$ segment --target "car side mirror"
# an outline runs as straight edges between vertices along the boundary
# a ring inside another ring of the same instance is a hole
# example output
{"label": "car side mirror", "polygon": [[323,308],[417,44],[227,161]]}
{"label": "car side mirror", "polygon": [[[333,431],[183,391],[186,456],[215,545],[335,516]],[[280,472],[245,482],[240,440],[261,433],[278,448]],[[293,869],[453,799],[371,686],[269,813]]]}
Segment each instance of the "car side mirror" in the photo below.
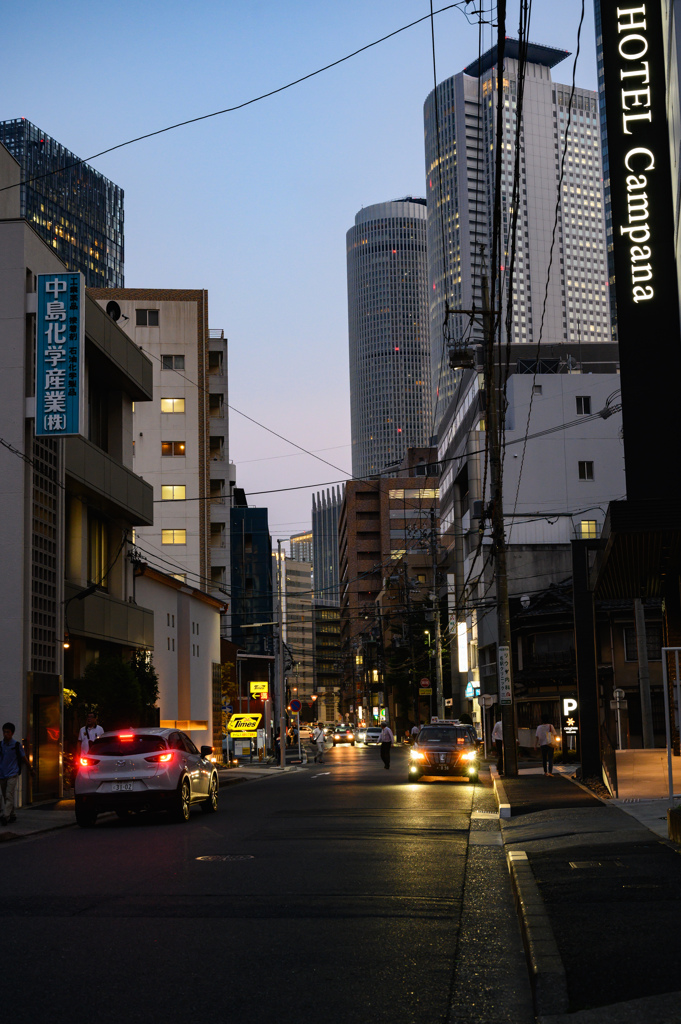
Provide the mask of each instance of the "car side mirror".
{"label": "car side mirror", "polygon": [[210,756],[213,752],[213,746],[203,745],[200,749],[200,753],[202,757],[206,758]]}

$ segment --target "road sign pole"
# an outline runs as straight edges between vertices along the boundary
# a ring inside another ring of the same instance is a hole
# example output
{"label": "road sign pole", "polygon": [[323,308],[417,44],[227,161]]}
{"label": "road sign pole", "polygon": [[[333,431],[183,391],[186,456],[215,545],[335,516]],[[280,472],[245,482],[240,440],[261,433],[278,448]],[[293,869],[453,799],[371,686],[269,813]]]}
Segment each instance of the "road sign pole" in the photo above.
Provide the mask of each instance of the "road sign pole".
{"label": "road sign pole", "polygon": [[284,770],[286,762],[286,732],[284,650],[283,643],[283,573],[281,540],[278,538],[278,629],[279,633],[278,640],[279,667],[278,689],[279,715],[280,761],[280,767]]}
{"label": "road sign pole", "polygon": [[300,729],[300,712],[297,712],[297,726],[298,742],[298,746],[299,760],[303,761],[302,760],[301,740]]}

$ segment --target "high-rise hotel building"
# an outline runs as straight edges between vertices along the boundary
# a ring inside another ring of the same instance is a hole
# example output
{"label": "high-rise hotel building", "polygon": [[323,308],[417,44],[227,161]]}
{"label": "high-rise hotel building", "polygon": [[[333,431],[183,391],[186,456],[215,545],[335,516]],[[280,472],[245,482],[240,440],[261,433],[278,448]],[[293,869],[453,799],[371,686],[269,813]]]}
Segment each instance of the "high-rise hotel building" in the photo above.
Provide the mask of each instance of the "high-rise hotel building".
{"label": "high-rise hotel building", "polygon": [[354,477],[364,477],[382,472],[387,466],[401,463],[408,448],[427,446],[432,432],[429,373],[430,369],[427,293],[426,220],[426,200],[408,197],[398,201],[376,204],[363,209],[356,215],[355,224],[347,233],[347,263],[352,453],[352,468]]}
{"label": "high-rise hotel building", "polygon": [[[566,51],[529,43],[525,76],[524,105],[520,136],[520,183],[510,343],[528,346],[528,358],[535,352],[540,334],[544,353],[556,346],[610,341],[610,320],[602,184],[602,171],[597,94],[577,87],[573,97],[562,185],[558,185],[570,111],[570,86],[552,82],[551,69],[569,55]],[[498,68],[496,45],[464,70],[437,86],[437,118],[440,129],[439,156],[434,91],[427,98],[424,109],[428,231],[428,283],[433,391],[438,404],[433,416],[443,435],[442,421],[456,414],[446,408],[453,396],[456,377],[441,342],[446,297],[451,309],[482,309],[481,263],[490,271],[496,152],[501,146],[501,208],[503,239],[500,267],[500,287],[507,294],[519,72],[517,40],[507,39],[502,72]],[[464,314],[449,318],[452,339],[482,341],[482,324]],[[500,97],[504,106],[502,136],[497,138],[497,103]],[[558,216],[550,278],[548,272],[557,202]]]}

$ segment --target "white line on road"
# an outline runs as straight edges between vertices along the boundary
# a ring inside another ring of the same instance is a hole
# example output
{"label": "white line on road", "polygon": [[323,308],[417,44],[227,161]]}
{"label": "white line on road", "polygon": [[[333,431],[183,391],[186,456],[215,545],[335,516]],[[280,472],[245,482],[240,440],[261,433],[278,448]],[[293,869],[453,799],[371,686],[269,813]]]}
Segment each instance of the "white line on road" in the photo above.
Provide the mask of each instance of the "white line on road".
{"label": "white line on road", "polygon": [[332,774],[329,772],[323,772],[325,773],[320,773],[316,775],[311,777],[312,778],[317,778],[323,776]]}

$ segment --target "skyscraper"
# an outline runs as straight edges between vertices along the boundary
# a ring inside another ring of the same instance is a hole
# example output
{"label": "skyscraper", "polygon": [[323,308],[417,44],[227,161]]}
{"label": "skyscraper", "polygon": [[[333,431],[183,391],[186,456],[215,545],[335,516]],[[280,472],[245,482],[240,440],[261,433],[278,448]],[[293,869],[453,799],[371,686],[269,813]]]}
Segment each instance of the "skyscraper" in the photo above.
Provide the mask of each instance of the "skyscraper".
{"label": "skyscraper", "polygon": [[427,445],[432,432],[429,375],[429,343],[426,283],[426,200],[407,197],[401,200],[373,205],[363,209],[356,215],[355,224],[347,233],[347,255],[352,461],[353,476],[361,477],[382,472],[389,465],[401,462],[408,448]]}
{"label": "skyscraper", "polygon": [[[566,51],[530,43],[528,48],[519,158],[520,180],[510,343],[536,347],[540,331],[543,345],[610,341],[610,324],[597,93],[577,87],[574,92],[561,190],[558,195],[561,161],[570,111],[570,87],[552,82],[550,69],[569,55]],[[507,38],[501,87],[504,105],[502,138],[497,140],[497,46],[437,87],[437,120],[439,124],[439,153],[434,90],[424,104],[426,175],[428,203],[428,291],[430,306],[431,370],[436,424],[440,423],[454,393],[455,373],[450,369],[443,337],[446,298],[451,309],[482,309],[481,264],[490,271],[496,151],[502,146],[501,210],[503,237],[499,281],[504,292],[508,279],[519,72],[517,40]],[[481,341],[482,328],[479,317],[472,325],[467,315],[455,315],[448,321],[451,337]],[[550,280],[546,284],[557,203],[558,217]]]}
{"label": "skyscraper", "polygon": [[338,525],[342,500],[342,492],[340,486],[312,496],[312,525],[315,604],[337,606],[340,600],[339,585]]}
{"label": "skyscraper", "polygon": [[21,168],[20,205],[21,215],[49,245],[70,271],[82,271],[87,286],[121,288],[124,284],[124,235],[123,190],[26,119],[0,120],[0,141],[18,162]]}

